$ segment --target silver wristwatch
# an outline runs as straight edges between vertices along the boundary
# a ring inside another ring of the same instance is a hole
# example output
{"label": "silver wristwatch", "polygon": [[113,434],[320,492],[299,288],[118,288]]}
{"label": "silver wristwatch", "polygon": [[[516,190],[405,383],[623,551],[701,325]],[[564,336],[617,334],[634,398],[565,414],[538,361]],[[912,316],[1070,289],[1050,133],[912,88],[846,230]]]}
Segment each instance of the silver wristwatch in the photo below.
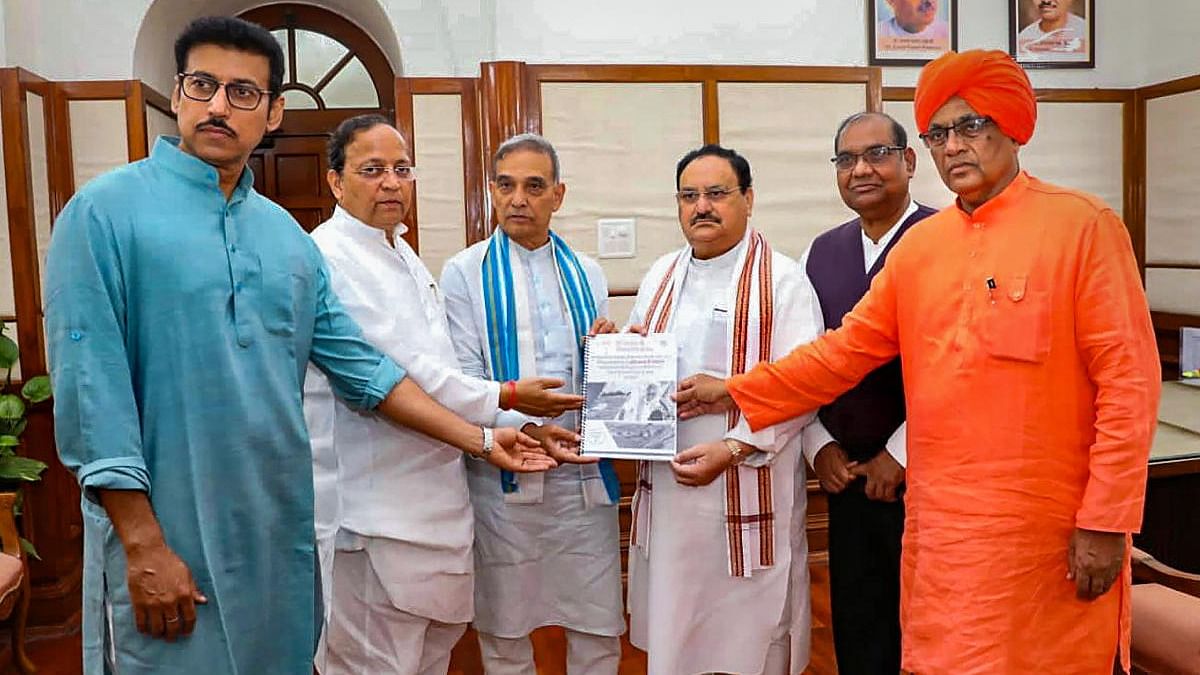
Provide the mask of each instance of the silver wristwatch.
{"label": "silver wristwatch", "polygon": [[482,434],[482,445],[479,457],[481,459],[487,459],[490,455],[494,447],[494,431],[491,427],[481,426]]}

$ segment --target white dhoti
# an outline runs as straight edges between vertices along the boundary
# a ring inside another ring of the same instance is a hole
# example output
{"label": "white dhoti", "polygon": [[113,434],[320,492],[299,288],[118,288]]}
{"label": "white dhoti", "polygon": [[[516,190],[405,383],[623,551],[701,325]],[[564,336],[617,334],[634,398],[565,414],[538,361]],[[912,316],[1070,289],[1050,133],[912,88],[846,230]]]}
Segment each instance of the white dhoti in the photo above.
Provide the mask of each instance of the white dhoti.
{"label": "white dhoti", "polygon": [[444,623],[414,615],[396,608],[373,566],[366,550],[338,550],[335,555],[333,578],[334,595],[330,623],[326,632],[326,663],[321,675],[445,675],[448,669],[452,649],[465,632],[467,623]]}

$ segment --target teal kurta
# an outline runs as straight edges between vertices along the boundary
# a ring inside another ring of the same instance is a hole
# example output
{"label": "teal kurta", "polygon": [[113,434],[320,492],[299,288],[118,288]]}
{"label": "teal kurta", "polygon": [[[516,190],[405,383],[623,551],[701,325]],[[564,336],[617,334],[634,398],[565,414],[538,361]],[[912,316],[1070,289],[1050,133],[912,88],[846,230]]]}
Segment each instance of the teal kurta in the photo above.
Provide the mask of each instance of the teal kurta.
{"label": "teal kurta", "polygon": [[[327,373],[336,392],[356,408],[374,408],[405,372],[369,345],[335,298],[319,250],[287,212],[254,191],[248,168],[228,202],[219,189],[215,169],[160,137],[150,158],[109,172],[86,185],[68,204],[56,222],[46,265],[45,312],[55,399],[56,438],[61,458],[82,484],[85,532],[84,659],[88,675],[106,672],[106,654],[114,647],[118,674],[311,674],[315,621],[313,498],[310,449],[300,395],[309,359]],[[93,491],[97,489],[147,490],[169,546],[186,562],[209,604],[198,606],[194,635],[171,644],[138,633],[129,600],[123,548]]]}

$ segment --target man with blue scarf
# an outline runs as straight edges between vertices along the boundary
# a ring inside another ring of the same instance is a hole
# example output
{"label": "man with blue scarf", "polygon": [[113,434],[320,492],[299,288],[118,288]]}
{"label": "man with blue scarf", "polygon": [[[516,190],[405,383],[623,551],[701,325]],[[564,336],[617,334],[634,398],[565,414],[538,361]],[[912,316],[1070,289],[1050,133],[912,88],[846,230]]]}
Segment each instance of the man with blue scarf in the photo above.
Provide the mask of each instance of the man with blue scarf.
{"label": "man with blue scarf", "polygon": [[[620,657],[619,637],[625,628],[622,608],[617,510],[619,492],[616,476],[608,461],[581,460],[534,477],[512,474],[478,462],[468,464],[468,478],[475,515],[476,617],[484,668],[491,675],[535,672],[529,633],[540,626],[561,625],[567,634],[569,675],[616,673]],[[465,373],[506,383],[530,376],[561,378],[577,393],[582,375],[580,347],[584,335],[615,330],[607,318],[607,285],[598,263],[571,250],[550,228],[551,217],[560,206],[567,187],[560,180],[558,155],[548,140],[530,133],[507,139],[495,153],[490,191],[499,226],[492,236],[451,258],[443,270],[442,283],[451,335]],[[496,424],[536,432],[536,420],[509,410],[498,415]],[[552,420],[559,426],[575,428],[578,414],[573,410]]]}

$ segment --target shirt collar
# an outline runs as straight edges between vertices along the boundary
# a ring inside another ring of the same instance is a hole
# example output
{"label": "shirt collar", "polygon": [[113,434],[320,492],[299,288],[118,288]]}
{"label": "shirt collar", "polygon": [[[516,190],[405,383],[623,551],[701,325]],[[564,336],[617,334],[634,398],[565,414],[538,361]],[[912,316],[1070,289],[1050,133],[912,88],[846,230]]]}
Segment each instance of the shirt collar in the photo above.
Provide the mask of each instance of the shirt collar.
{"label": "shirt collar", "polygon": [[[159,136],[151,151],[151,161],[163,167],[190,182],[220,192],[219,175],[216,168],[199,158],[179,148],[180,138],[171,136]],[[253,171],[246,165],[229,200],[233,203],[243,200],[252,188],[254,180]]]}
{"label": "shirt collar", "polygon": [[[346,232],[356,237],[373,240],[378,240],[387,246],[387,234],[384,230],[369,225],[352,215],[338,204],[334,210],[331,220],[342,225]],[[400,239],[408,230],[407,226],[402,222],[394,228],[393,235],[395,239]]]}
{"label": "shirt collar", "polygon": [[864,250],[869,250],[873,248],[885,248],[894,237],[900,228],[899,226],[914,214],[918,208],[918,204],[909,196],[909,205],[899,218],[880,238],[878,242],[872,241],[867,235],[865,231],[860,229]]}
{"label": "shirt collar", "polygon": [[968,222],[987,220],[1018,202],[1024,195],[1030,184],[1030,176],[1022,169],[1011,182],[997,195],[988,200],[973,212],[969,213],[962,209],[960,197],[955,199],[955,209],[962,219]]}

